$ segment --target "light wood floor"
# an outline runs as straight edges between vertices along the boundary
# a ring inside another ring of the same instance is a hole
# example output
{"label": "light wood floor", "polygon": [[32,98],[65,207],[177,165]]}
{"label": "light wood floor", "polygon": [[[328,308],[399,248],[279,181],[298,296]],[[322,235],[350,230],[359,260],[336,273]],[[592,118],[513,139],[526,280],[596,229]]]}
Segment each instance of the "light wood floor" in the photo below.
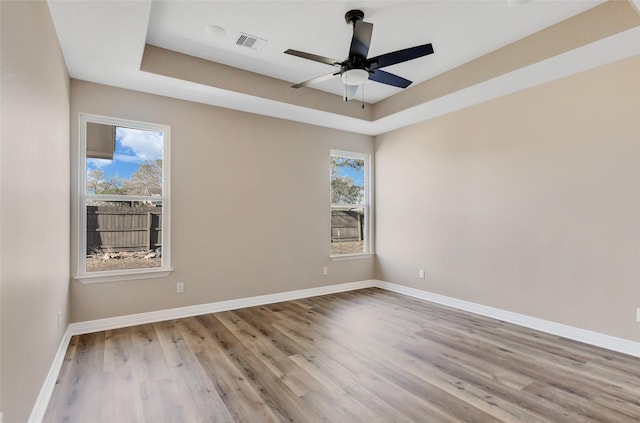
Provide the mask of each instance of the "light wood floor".
{"label": "light wood floor", "polygon": [[640,422],[640,359],[608,351],[471,314],[450,309],[378,289],[367,289],[349,292],[96,333],[73,337],[44,421],[49,422],[172,422],[411,422]]}

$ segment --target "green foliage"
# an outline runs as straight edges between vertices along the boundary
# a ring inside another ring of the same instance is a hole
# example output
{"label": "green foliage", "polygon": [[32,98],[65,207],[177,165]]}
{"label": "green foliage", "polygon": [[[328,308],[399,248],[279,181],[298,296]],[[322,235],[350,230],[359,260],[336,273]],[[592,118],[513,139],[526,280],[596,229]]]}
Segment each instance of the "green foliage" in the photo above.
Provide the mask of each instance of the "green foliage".
{"label": "green foliage", "polygon": [[331,196],[332,194],[331,202],[337,204],[358,204],[362,202],[364,191],[364,187],[355,185],[352,178],[348,177],[337,177],[331,180]]}
{"label": "green foliage", "polygon": [[362,171],[364,167],[364,160],[335,156],[331,156],[331,202],[335,204],[361,204],[364,200],[364,186],[355,184],[354,180],[349,176],[340,174],[346,168],[354,170],[358,173]]}

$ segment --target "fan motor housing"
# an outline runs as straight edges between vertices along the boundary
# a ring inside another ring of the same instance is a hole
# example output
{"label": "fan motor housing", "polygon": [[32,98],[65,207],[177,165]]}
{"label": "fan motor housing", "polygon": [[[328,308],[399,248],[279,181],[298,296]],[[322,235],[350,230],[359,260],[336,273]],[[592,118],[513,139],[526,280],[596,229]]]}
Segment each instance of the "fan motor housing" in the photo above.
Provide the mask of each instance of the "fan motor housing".
{"label": "fan motor housing", "polygon": [[341,74],[347,72],[351,70],[364,70],[368,72],[371,71],[363,64],[365,63],[359,64],[355,64],[347,61],[340,65],[340,72]]}
{"label": "fan motor housing", "polygon": [[364,16],[364,12],[361,10],[354,9],[347,12],[346,12],[345,16],[345,20],[347,24],[354,24],[354,26],[357,21],[363,20]]}

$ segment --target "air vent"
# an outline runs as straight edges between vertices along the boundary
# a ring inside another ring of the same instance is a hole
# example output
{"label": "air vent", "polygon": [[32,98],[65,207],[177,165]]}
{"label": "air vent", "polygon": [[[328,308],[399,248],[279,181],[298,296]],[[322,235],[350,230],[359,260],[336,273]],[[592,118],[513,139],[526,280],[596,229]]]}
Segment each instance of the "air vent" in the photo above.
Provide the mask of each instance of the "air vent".
{"label": "air vent", "polygon": [[260,50],[266,43],[268,41],[245,33],[241,33],[236,42],[236,45],[249,48],[256,51]]}

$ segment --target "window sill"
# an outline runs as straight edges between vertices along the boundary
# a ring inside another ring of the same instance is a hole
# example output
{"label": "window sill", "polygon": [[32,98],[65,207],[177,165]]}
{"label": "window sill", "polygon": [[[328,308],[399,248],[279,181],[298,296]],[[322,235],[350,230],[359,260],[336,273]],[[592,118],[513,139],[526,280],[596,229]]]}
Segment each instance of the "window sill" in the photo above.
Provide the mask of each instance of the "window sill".
{"label": "window sill", "polygon": [[372,257],[376,254],[372,253],[363,253],[361,254],[353,254],[335,255],[328,257],[333,261],[345,261],[350,260],[367,259]]}
{"label": "window sill", "polygon": [[88,284],[108,282],[124,281],[154,278],[161,278],[169,276],[174,270],[170,268],[160,268],[151,270],[145,269],[124,271],[94,272],[94,274],[88,274],[76,276],[75,279],[84,284]]}

